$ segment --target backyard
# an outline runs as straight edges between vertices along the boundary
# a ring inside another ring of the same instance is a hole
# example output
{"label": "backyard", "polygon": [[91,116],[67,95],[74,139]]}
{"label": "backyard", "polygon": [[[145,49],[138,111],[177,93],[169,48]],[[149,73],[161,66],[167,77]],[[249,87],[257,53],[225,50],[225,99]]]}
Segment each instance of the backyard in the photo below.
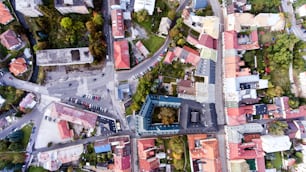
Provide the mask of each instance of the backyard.
{"label": "backyard", "polygon": [[179,172],[183,171],[185,172],[189,172],[191,168],[190,167],[189,156],[188,149],[188,145],[186,136],[174,136],[170,137],[158,137],[156,140],[156,146],[162,147],[165,149],[162,151],[166,153],[166,159],[161,159],[161,163],[171,164],[174,168],[174,172]]}
{"label": "backyard", "polygon": [[30,138],[30,136],[32,132],[33,125],[31,124],[29,124],[25,126],[21,129],[23,133],[23,137],[21,142],[24,148],[25,150],[28,143]]}

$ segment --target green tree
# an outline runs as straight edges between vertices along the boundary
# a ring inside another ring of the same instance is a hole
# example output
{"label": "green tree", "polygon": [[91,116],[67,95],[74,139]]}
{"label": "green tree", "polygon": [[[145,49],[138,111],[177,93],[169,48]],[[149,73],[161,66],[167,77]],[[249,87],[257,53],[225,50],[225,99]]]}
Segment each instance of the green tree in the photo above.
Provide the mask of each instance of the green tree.
{"label": "green tree", "polygon": [[91,33],[95,33],[96,31],[95,25],[93,21],[88,21],[84,24],[86,25],[86,29]]}
{"label": "green tree", "polygon": [[179,159],[173,159],[173,165],[176,170],[184,170],[184,160],[183,159],[177,160]]}
{"label": "green tree", "polygon": [[7,143],[8,145],[7,141],[3,140],[0,140],[0,152],[7,151],[8,148]]}
{"label": "green tree", "polygon": [[10,144],[8,148],[10,151],[19,151],[23,150],[23,148],[22,144],[17,142],[14,142]]}
{"label": "green tree", "polygon": [[65,29],[71,28],[73,24],[73,22],[71,18],[69,17],[63,17],[60,22],[60,25]]}
{"label": "green tree", "polygon": [[173,9],[169,11],[167,16],[169,16],[167,17],[171,20],[174,20],[176,16],[176,12],[175,9]]}
{"label": "green tree", "polygon": [[290,107],[290,108],[295,109],[297,109],[298,108],[300,103],[299,104],[299,99],[297,98],[290,98],[288,103]]}
{"label": "green tree", "polygon": [[142,22],[146,21],[148,18],[148,11],[146,9],[142,9],[144,10],[141,10],[137,12],[136,13],[136,18],[139,23]]}
{"label": "green tree", "polygon": [[93,16],[92,20],[94,24],[98,26],[102,26],[103,24],[103,19],[101,15],[95,12],[94,14],[93,12]]}
{"label": "green tree", "polygon": [[177,41],[178,46],[179,45],[182,46],[186,43],[185,39],[181,38]]}
{"label": "green tree", "polygon": [[276,135],[284,135],[284,130],[288,128],[288,126],[287,122],[283,121],[274,121],[270,123],[268,128],[269,134]]}
{"label": "green tree", "polygon": [[179,29],[175,27],[171,29],[169,33],[169,35],[172,39],[173,38],[178,35],[180,31],[179,30]]}

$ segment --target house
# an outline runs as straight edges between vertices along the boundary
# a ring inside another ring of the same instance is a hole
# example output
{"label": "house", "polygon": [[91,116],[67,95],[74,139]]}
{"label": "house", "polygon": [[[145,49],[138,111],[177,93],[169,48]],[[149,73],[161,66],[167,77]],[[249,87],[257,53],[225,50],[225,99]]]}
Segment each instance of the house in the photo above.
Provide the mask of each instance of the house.
{"label": "house", "polygon": [[253,30],[250,34],[242,34],[238,33],[235,31],[226,31],[222,34],[224,34],[224,39],[225,47],[226,49],[230,49],[245,50],[252,50],[261,48],[259,46],[258,35],[257,30]]}
{"label": "house", "polygon": [[221,166],[218,148],[218,142],[216,138],[207,138],[207,134],[189,134],[191,135],[187,135],[189,150],[190,157],[191,171],[203,172],[207,171],[212,172],[221,172]]}
{"label": "house", "polygon": [[143,45],[143,43],[139,40],[135,45],[139,52],[146,58],[147,58],[150,53],[147,48]]}
{"label": "house", "polygon": [[78,161],[82,154],[84,150],[84,148],[83,144],[78,144],[80,145],[77,145],[61,148],[43,152],[39,152],[37,155],[37,159],[40,165],[45,169],[51,171],[55,171],[59,169],[62,164],[71,163],[69,162],[74,162]]}
{"label": "house", "polygon": [[176,47],[173,52],[174,52],[175,56],[180,59],[183,63],[189,63],[195,66],[197,65],[197,64],[200,60],[200,53],[198,51],[191,48],[187,46],[182,47],[184,48],[178,47]]}
{"label": "house", "polygon": [[196,98],[195,99],[196,94],[195,83],[193,81],[189,80],[182,80],[177,83],[177,89],[178,97],[188,99],[195,100]]}
{"label": "house", "polygon": [[218,39],[219,35],[220,20],[218,17],[214,16],[204,16],[206,17],[200,16],[196,16],[189,8],[185,8],[183,11],[182,16],[184,24],[185,24],[190,28],[195,31],[201,34],[203,33],[207,34],[213,38],[214,39]]}
{"label": "house", "polygon": [[301,5],[303,6],[297,7],[299,8],[295,11],[298,13],[299,17],[305,17],[306,15],[306,4]]}
{"label": "house", "polygon": [[156,150],[155,142],[155,138],[147,138],[145,139],[138,139],[137,142],[138,148],[139,166],[139,171],[145,172],[149,172],[153,171],[158,168],[160,164],[159,160],[156,156],[155,150]]}
{"label": "house", "polygon": [[225,25],[225,31],[235,31],[238,33],[244,30],[245,28],[250,29],[250,27],[269,27],[271,31],[280,31],[284,29],[285,25],[285,18],[283,14],[281,13],[259,13],[258,15],[254,16],[253,14],[247,13],[234,13],[228,15],[225,20],[226,20]]}
{"label": "house", "polygon": [[293,133],[295,134],[293,138],[301,139],[305,139],[306,137],[306,121],[304,120],[293,120],[293,124],[295,125],[296,131]]}
{"label": "house", "polygon": [[158,28],[159,35],[163,36],[167,36],[171,25],[171,20],[167,17],[162,17],[160,22],[159,29]]}
{"label": "house", "polygon": [[0,107],[2,107],[6,100],[0,95]]}
{"label": "house", "polygon": [[111,11],[112,28],[112,34],[115,39],[124,38],[124,32],[125,34],[124,25],[123,14],[122,10],[118,9],[116,9]]}
{"label": "house", "polygon": [[168,51],[163,62],[164,63],[169,64],[173,63],[172,62],[175,58],[175,53],[172,51]]}
{"label": "house", "polygon": [[63,120],[79,125],[83,126],[86,129],[96,128],[94,127],[96,126],[97,114],[95,113],[83,110],[77,109],[74,107],[66,104],[54,102],[50,105],[51,112],[50,116],[59,120]]}
{"label": "house", "polygon": [[20,57],[16,59],[12,59],[12,61],[9,65],[9,71],[15,75],[16,76],[22,75],[23,73],[27,71],[27,65],[25,59],[21,57]]}
{"label": "house", "polygon": [[116,70],[129,69],[130,69],[130,61],[129,50],[128,41],[126,40],[122,40],[118,41],[114,41],[113,45],[114,49],[115,67]]}
{"label": "house", "polygon": [[1,3],[0,1],[0,13],[1,15],[0,22],[2,25],[6,25],[12,21],[14,20],[14,18],[11,14],[9,10],[2,1]]}
{"label": "house", "polygon": [[153,15],[154,10],[155,6],[155,1],[157,0],[135,0],[134,5],[134,11],[136,12],[140,11],[144,9],[147,10],[149,15]]}
{"label": "house", "polygon": [[20,37],[16,35],[16,33],[12,30],[8,30],[6,31],[0,35],[0,40],[2,45],[5,47],[10,50],[17,50],[22,47],[23,43]]}
{"label": "house", "polygon": [[19,104],[19,108],[21,111],[25,111],[27,109],[32,109],[37,103],[37,101],[35,101],[35,95],[32,93],[28,93],[22,100]]}
{"label": "house", "polygon": [[93,61],[93,57],[90,53],[88,47],[81,47],[79,48],[72,48],[56,49],[52,49],[38,50],[36,53],[36,57],[37,65],[40,66],[59,66],[68,65],[83,64],[92,63]]}
{"label": "house", "polygon": [[131,172],[131,153],[130,136],[128,135],[124,135],[122,136],[118,136],[110,137],[109,136],[108,141],[111,146],[111,150],[113,151],[114,159],[114,169],[112,169],[116,172]]}
{"label": "house", "polygon": [[[231,164],[231,169],[235,169],[238,168],[237,171],[240,171],[239,168],[243,167],[245,168],[246,166],[241,164],[245,160],[249,160],[253,161],[256,165],[254,170],[256,170],[259,172],[265,172],[265,158],[264,160],[265,153],[264,151],[260,134],[264,131],[264,129],[261,124],[255,123],[247,123],[249,124],[245,124],[236,126],[225,126],[225,131],[227,138],[226,137],[227,141],[228,152],[227,156],[229,163],[234,162],[236,162],[232,160],[239,160],[239,167],[238,164]],[[253,135],[249,138],[248,135]]]}
{"label": "house", "polygon": [[93,8],[93,4],[92,0],[58,0],[54,1],[55,8],[62,14],[64,15],[67,14],[72,13],[85,14],[89,14],[88,8],[87,7]]}
{"label": "house", "polygon": [[200,9],[205,8],[206,7],[208,3],[207,4],[207,0],[192,0],[192,5],[193,9],[197,10]]}
{"label": "house", "polygon": [[39,9],[39,5],[43,5],[42,0],[24,0],[22,1],[15,1],[15,6],[16,10],[23,14],[24,15],[30,17],[36,17],[43,16]]}
{"label": "house", "polygon": [[303,105],[298,108],[299,109],[294,109],[292,110],[289,105],[289,97],[284,96],[282,97],[275,97],[273,100],[274,104],[278,107],[277,110],[278,111],[274,113],[276,113],[282,117],[284,119],[293,119],[302,118],[306,116],[306,105]]}
{"label": "house", "polygon": [[206,47],[212,49],[216,49],[217,45],[216,46],[217,41],[210,36],[210,35],[203,33],[199,35],[199,38],[194,38],[193,36],[189,35],[187,37],[186,41],[192,45],[193,45],[199,49],[204,48],[202,47]]}

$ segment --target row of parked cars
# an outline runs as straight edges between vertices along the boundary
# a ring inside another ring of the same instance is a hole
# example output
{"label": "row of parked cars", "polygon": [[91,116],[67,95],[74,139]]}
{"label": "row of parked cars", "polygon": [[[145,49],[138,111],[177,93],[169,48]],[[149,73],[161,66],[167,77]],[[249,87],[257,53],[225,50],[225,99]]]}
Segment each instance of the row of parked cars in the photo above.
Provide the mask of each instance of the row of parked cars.
{"label": "row of parked cars", "polygon": [[108,109],[106,108],[101,107],[87,102],[85,101],[80,100],[80,99],[70,97],[69,96],[68,101],[76,104],[81,105],[89,110],[96,112],[100,112],[107,113],[108,111]]}
{"label": "row of parked cars", "polygon": [[151,71],[153,68],[153,66],[148,67],[145,71],[139,73],[132,76],[132,79],[137,79],[141,77],[146,73],[149,71]]}
{"label": "row of parked cars", "polygon": [[99,101],[101,100],[101,96],[89,95],[84,94],[82,97],[85,98]]}

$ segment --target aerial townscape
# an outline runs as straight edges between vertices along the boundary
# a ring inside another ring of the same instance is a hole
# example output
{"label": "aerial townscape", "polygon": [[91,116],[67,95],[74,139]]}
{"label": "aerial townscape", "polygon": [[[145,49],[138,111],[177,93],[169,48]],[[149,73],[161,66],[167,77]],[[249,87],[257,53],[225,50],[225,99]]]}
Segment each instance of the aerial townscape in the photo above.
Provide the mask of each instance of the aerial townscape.
{"label": "aerial townscape", "polygon": [[7,172],[176,172],[306,172],[306,0],[0,0],[0,172]]}

